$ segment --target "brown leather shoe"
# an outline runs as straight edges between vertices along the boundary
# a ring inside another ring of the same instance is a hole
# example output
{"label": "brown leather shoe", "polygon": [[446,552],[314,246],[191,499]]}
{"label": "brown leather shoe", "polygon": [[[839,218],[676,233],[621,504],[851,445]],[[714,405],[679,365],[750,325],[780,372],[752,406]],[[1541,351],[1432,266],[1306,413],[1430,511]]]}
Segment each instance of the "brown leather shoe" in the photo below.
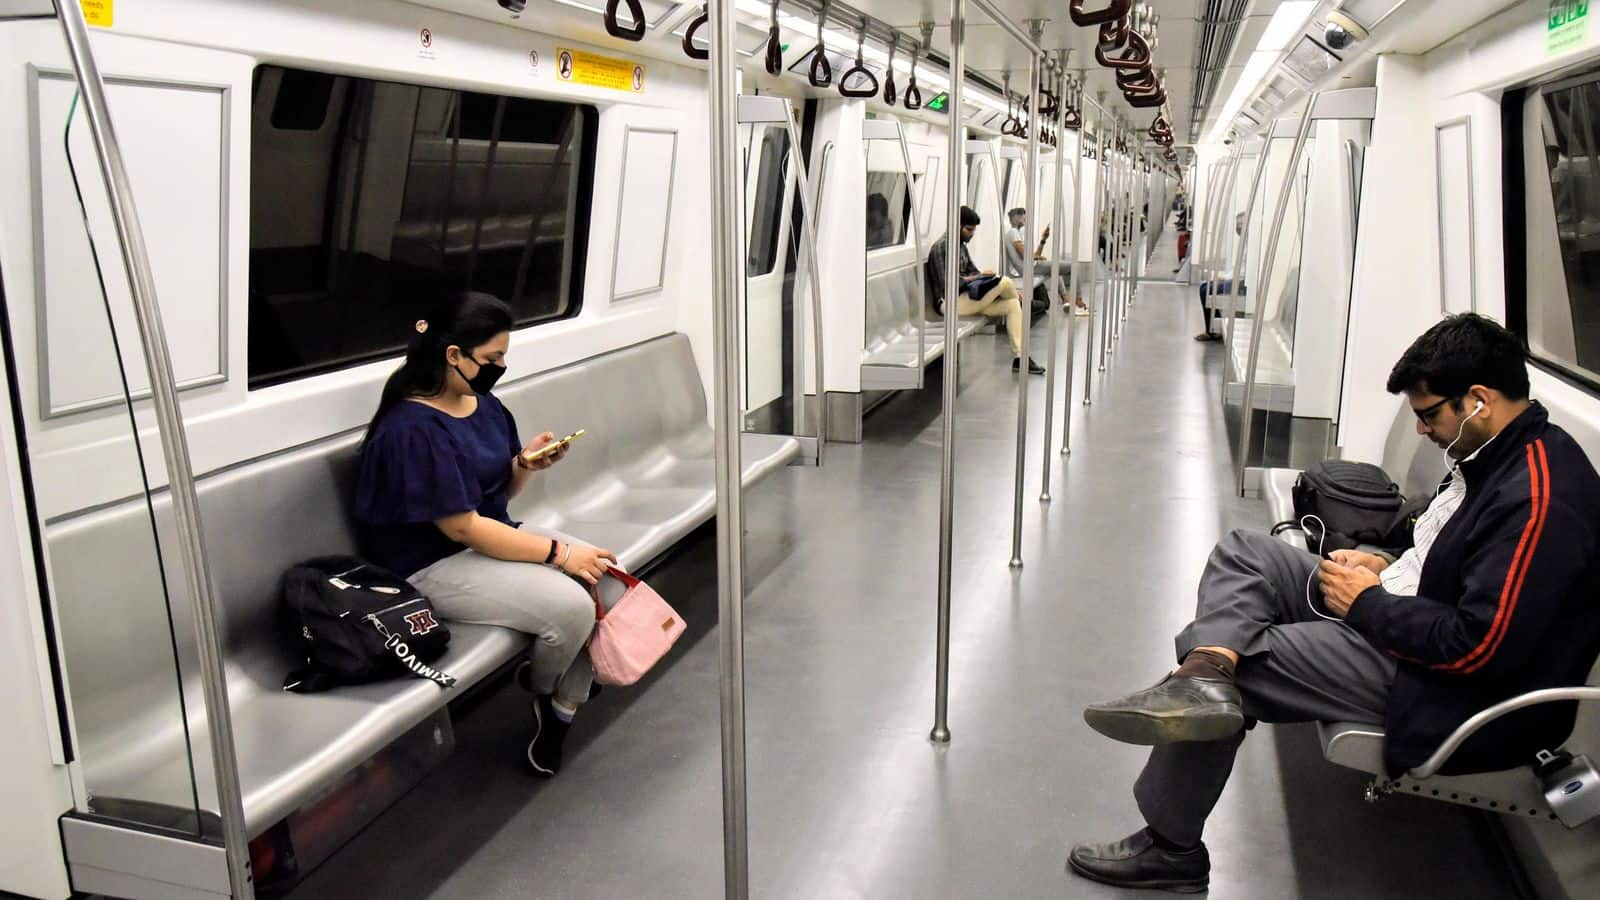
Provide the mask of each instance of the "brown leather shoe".
{"label": "brown leather shoe", "polygon": [[1229,681],[1170,675],[1155,686],[1120,699],[1091,705],[1083,711],[1086,723],[1103,735],[1122,742],[1139,745],[1156,745],[1184,741],[1206,741],[1227,738],[1243,729],[1244,723],[1240,695],[1236,686]]}
{"label": "brown leather shoe", "polygon": [[1158,846],[1145,828],[1119,841],[1100,844],[1081,844],[1071,849],[1067,865],[1073,873],[1097,882],[1120,887],[1164,890],[1183,893],[1198,893],[1206,891],[1209,885],[1209,855],[1203,843],[1188,851],[1171,851]]}

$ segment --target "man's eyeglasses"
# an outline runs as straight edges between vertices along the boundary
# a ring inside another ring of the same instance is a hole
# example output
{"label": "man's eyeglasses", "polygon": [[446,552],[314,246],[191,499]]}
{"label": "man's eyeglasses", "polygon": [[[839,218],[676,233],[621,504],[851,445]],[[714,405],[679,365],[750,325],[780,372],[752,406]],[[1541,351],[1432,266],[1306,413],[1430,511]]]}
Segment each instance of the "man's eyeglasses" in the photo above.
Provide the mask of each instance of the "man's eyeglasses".
{"label": "man's eyeglasses", "polygon": [[1431,427],[1432,423],[1438,412],[1444,405],[1460,398],[1452,397],[1447,397],[1422,409],[1414,409],[1412,410],[1422,424]]}

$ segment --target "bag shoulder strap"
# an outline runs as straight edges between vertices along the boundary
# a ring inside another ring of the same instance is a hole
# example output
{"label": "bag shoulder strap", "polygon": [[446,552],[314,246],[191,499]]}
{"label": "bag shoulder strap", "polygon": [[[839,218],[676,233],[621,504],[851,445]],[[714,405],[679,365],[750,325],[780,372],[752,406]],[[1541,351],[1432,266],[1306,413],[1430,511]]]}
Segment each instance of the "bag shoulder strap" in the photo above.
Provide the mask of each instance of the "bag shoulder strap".
{"label": "bag shoulder strap", "polygon": [[403,640],[399,636],[392,633],[379,621],[374,617],[370,616],[365,618],[384,639],[384,647],[408,670],[414,675],[434,682],[444,689],[453,688],[456,683],[456,678],[431,667],[421,661]]}

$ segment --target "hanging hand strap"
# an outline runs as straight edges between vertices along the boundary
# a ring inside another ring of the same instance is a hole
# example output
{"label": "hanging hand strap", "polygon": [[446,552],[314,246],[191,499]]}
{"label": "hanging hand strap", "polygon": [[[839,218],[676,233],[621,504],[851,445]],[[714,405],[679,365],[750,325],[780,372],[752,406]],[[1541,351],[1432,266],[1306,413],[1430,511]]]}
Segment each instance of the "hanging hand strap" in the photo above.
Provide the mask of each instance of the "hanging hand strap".
{"label": "hanging hand strap", "polygon": [[1101,10],[1084,10],[1085,0],[1071,0],[1069,7],[1069,14],[1075,25],[1084,26],[1101,24],[1121,18],[1128,13],[1132,5],[1132,0],[1111,0],[1108,6]]}
{"label": "hanging hand strap", "polygon": [[[877,95],[879,88],[878,78],[864,65],[864,46],[866,31],[866,19],[862,17],[858,34],[858,46],[854,65],[840,76],[838,84],[839,93],[843,96],[851,98],[869,98]],[[865,76],[871,87],[861,88],[848,88],[849,81],[856,76]]]}
{"label": "hanging hand strap", "polygon": [[768,74],[774,76],[780,75],[783,69],[782,46],[778,16],[778,6],[779,0],[772,0],[771,7],[771,14],[765,61],[765,68]]}
{"label": "hanging hand strap", "polygon": [[920,47],[912,56],[907,88],[904,95],[905,105],[908,110],[916,110],[922,107],[922,96],[916,80],[916,68],[920,55]]}
{"label": "hanging hand strap", "polygon": [[682,41],[682,47],[684,52],[689,58],[697,60],[708,60],[710,55],[709,48],[702,50],[695,45],[694,40],[699,30],[708,23],[708,9],[703,5],[701,14],[693,20],[685,32]]}
{"label": "hanging hand strap", "polygon": [[894,79],[894,61],[896,54],[898,39],[898,32],[891,32],[891,40],[889,49],[888,62],[883,94],[885,103],[892,107],[895,103],[898,96]]}
{"label": "hanging hand strap", "polygon": [[[604,15],[604,24],[607,31],[613,37],[634,42],[641,41],[644,35],[646,24],[645,16],[639,0],[608,0]],[[634,24],[624,30],[618,21],[618,6],[625,2]]]}
{"label": "hanging hand strap", "polygon": [[817,44],[808,74],[809,83],[814,87],[823,88],[830,86],[832,82],[832,71],[831,66],[826,57],[826,46],[824,38],[824,26],[827,16],[828,0],[823,0],[818,14],[817,33]]}

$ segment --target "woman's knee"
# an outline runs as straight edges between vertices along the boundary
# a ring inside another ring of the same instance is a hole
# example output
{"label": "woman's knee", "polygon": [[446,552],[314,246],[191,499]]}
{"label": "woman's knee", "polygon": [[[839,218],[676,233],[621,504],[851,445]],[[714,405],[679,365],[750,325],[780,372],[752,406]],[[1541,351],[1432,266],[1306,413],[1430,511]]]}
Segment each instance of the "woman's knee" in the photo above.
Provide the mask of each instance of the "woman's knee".
{"label": "woman's knee", "polygon": [[585,642],[592,632],[596,621],[594,601],[589,592],[573,581],[569,586],[551,595],[548,599],[549,607],[546,614],[546,626],[539,635],[541,642],[553,645],[567,645]]}

